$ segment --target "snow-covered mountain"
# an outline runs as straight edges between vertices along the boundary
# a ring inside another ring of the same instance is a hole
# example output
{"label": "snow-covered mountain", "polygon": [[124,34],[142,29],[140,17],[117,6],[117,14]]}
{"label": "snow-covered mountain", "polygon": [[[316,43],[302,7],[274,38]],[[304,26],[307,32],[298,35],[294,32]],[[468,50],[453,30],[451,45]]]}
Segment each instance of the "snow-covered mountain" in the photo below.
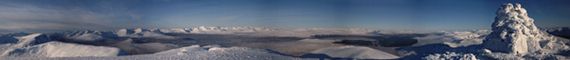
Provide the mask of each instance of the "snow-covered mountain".
{"label": "snow-covered mountain", "polygon": [[28,35],[15,37],[18,41],[13,47],[19,48],[31,46],[36,45],[47,42],[51,40],[46,34],[38,33],[33,33]]}
{"label": "snow-covered mountain", "polygon": [[214,34],[223,34],[240,33],[246,33],[261,32],[274,31],[275,29],[266,28],[254,27],[218,27],[220,26],[215,27],[199,26],[200,27],[191,28],[190,32],[193,33],[197,33]]}
{"label": "snow-covered mountain", "polygon": [[[137,28],[135,29],[118,29],[120,30],[113,32],[117,35],[115,36],[122,37],[134,37],[149,38],[158,38],[169,39],[173,39],[176,38],[171,36],[165,35],[163,35],[165,34],[160,31],[162,30],[154,29],[147,29]],[[181,32],[184,33],[186,32]]]}
{"label": "snow-covered mountain", "polygon": [[[333,43],[331,39],[331,42],[307,43],[299,43],[297,40],[307,39],[313,35],[324,34],[359,34],[364,35],[369,34],[371,30],[361,29],[334,29],[320,28],[286,29],[278,29],[251,27],[210,27],[200,26],[202,27],[189,28],[155,29],[136,28],[134,29],[121,29],[113,31],[95,31],[91,30],[47,33],[12,33],[0,35],[0,54],[0,59],[22,59],[29,58],[34,59],[39,57],[43,58],[56,57],[74,58],[105,57],[100,59],[121,59],[127,57],[136,57],[138,58],[152,56],[162,57],[169,56],[179,56],[168,58],[181,59],[249,59],[261,59],[265,60],[270,59],[313,59],[311,58],[304,58],[297,56],[291,56],[287,54],[305,54],[302,52],[309,52],[317,49],[334,46],[341,46]],[[371,59],[378,59],[379,54],[364,54],[358,51],[377,53],[390,54],[372,48],[362,47],[357,47],[360,49],[350,50],[331,50],[334,51],[342,51],[346,53],[353,53],[350,55],[335,54],[327,58]],[[246,46],[248,47],[195,47],[198,45]],[[399,57],[391,54],[386,57],[380,59],[394,59]],[[303,45],[321,46],[323,47],[294,47]],[[259,46],[257,45],[272,44],[273,47]],[[285,49],[274,51],[266,48],[279,49]],[[307,48],[309,49],[293,50],[296,48]],[[332,53],[330,52],[317,52],[320,53]],[[110,56],[120,56],[118,57],[108,57]],[[53,60],[58,58],[49,58]],[[250,47],[258,47],[256,48],[248,48]],[[286,48],[279,48],[281,47],[288,47]],[[286,53],[280,53],[284,51]]]}
{"label": "snow-covered mountain", "polygon": [[41,44],[28,47],[18,48],[13,49],[5,50],[1,56],[20,57],[86,57],[105,56],[118,56],[120,50],[116,48],[111,47],[93,46],[77,44],[69,43],[57,42],[53,41],[55,42],[51,42],[43,43]]}

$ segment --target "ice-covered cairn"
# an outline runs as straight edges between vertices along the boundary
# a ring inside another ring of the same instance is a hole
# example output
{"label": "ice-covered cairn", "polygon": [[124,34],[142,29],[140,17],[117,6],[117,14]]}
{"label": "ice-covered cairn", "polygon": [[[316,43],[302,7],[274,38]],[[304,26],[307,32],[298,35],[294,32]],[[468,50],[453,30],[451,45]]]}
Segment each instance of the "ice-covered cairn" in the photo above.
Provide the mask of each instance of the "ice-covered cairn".
{"label": "ice-covered cairn", "polygon": [[529,17],[526,10],[519,3],[515,4],[507,3],[502,6],[496,13],[497,15],[493,24],[492,25],[492,30],[491,34],[486,37],[483,44],[484,47],[494,52],[503,52],[521,56],[521,55],[525,55],[529,53],[535,53],[542,54],[548,50],[551,50],[555,48],[563,48],[554,46],[565,46],[559,44],[561,43],[556,42],[556,38],[541,30],[535,26],[533,19]]}

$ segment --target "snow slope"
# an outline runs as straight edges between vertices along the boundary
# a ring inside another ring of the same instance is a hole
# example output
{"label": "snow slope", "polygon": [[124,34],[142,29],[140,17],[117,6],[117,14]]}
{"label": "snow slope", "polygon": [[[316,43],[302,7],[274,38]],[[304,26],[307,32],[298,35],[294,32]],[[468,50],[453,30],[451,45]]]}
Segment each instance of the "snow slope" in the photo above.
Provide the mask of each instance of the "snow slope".
{"label": "snow slope", "polygon": [[314,54],[324,54],[334,58],[346,58],[363,59],[394,59],[399,58],[398,56],[394,55],[384,52],[374,49],[366,47],[352,46],[342,46],[338,47],[332,47],[319,49],[311,52],[309,53]]}
{"label": "snow slope", "polygon": [[119,52],[119,49],[111,47],[92,46],[84,45],[69,43],[58,42],[54,41],[55,42],[49,42],[41,44],[28,47],[18,48],[8,50],[4,52],[1,56],[20,57],[84,57],[103,56],[118,56]]}
{"label": "snow slope", "polygon": [[36,58],[38,57],[32,58],[28,57],[16,58],[12,57],[0,58],[0,59],[4,59],[13,60],[11,59],[20,60],[35,60],[39,59],[44,60],[82,60],[86,59],[91,60],[316,60],[314,59],[304,59],[292,57],[285,56],[273,53],[263,49],[257,49],[241,47],[226,47],[206,46],[205,46],[194,45],[190,46],[179,48],[153,54],[141,55],[122,56],[118,57],[73,57],[51,58]]}

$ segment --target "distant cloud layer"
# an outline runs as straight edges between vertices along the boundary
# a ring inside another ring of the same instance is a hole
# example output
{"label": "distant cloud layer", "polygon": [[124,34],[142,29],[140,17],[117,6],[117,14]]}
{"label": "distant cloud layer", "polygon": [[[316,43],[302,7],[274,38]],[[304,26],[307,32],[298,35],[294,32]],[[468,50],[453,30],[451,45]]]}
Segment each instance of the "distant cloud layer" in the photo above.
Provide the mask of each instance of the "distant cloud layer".
{"label": "distant cloud layer", "polygon": [[114,24],[115,20],[119,20],[122,16],[117,16],[117,14],[96,12],[96,11],[80,7],[66,7],[46,5],[30,4],[21,3],[13,2],[0,2],[0,31],[16,32],[35,31],[61,31],[66,30],[87,29],[91,30],[96,29],[96,30],[107,29],[118,28],[117,24]]}

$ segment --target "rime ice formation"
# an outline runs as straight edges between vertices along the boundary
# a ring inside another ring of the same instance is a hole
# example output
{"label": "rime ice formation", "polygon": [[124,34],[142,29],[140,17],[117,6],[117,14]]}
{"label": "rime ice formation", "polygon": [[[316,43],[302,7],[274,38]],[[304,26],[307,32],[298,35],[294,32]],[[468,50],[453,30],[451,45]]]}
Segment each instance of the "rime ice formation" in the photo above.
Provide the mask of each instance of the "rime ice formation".
{"label": "rime ice formation", "polygon": [[[497,15],[494,22],[492,26],[492,31],[485,39],[483,45],[485,48],[490,50],[494,52],[505,52],[520,56],[525,55],[529,53],[535,53],[542,54],[551,50],[555,48],[565,48],[565,46],[559,44],[559,42],[556,42],[556,38],[542,31],[534,25],[534,20],[528,16],[527,11],[519,4],[513,4],[509,3],[504,5],[497,11]],[[554,47],[559,46],[561,47]]]}

